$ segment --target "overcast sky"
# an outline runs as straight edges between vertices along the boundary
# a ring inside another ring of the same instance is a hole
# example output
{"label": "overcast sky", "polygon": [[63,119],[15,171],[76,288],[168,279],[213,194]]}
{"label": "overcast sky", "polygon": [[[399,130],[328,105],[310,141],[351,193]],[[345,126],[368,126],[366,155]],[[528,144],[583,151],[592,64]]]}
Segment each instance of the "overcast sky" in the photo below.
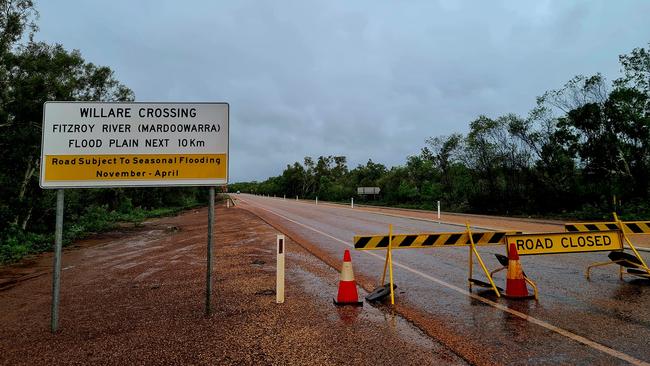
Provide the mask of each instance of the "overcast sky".
{"label": "overcast sky", "polygon": [[380,1],[240,1],[116,0],[104,1],[37,0],[40,16],[37,40],[60,43],[69,49],[79,49],[87,61],[111,67],[119,80],[135,91],[136,101],[225,101],[230,103],[230,181],[261,180],[281,173],[285,166],[306,156],[347,155],[350,169],[370,159],[390,166],[403,164],[407,155],[417,154],[428,137],[468,131],[468,123],[482,113],[494,117],[511,112],[525,115],[545,90],[559,88],[574,75],[601,72],[610,80],[619,76],[618,55],[647,45],[650,40],[650,1]]}

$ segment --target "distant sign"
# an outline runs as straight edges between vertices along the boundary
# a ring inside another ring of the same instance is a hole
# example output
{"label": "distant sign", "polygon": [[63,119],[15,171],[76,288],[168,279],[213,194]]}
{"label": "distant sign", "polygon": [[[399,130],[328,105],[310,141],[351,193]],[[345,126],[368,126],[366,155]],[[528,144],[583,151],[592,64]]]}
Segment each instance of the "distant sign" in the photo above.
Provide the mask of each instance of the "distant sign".
{"label": "distant sign", "polygon": [[380,193],[380,188],[378,187],[359,187],[357,188],[357,192],[359,195],[378,194]]}
{"label": "distant sign", "polygon": [[42,134],[41,167],[40,186],[46,188],[145,186],[223,185],[228,183],[229,125],[229,105],[225,103],[109,103],[87,102],[47,102],[44,106]]}
{"label": "distant sign", "polygon": [[519,255],[557,254],[560,253],[585,252],[596,251],[610,251],[623,249],[619,231],[602,231],[600,232],[566,233],[520,234],[522,235],[508,235],[507,242],[515,244]]}

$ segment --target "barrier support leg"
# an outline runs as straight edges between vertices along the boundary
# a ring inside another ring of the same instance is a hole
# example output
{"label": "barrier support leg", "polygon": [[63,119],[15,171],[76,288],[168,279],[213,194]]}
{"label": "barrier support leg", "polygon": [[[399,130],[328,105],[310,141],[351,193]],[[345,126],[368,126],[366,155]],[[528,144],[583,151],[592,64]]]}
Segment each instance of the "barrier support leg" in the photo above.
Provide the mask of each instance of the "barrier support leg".
{"label": "barrier support leg", "polygon": [[590,270],[595,267],[605,266],[608,265],[617,264],[621,262],[623,262],[623,260],[616,260],[618,261],[602,262],[594,263],[588,266],[586,270],[586,277],[589,281],[590,277]]}
{"label": "barrier support leg", "polygon": [[[613,214],[616,221],[619,227],[623,237],[625,241],[628,245],[633,251],[635,255],[642,265],[641,269],[645,270],[650,276],[650,270],[641,255],[640,255],[627,236],[624,229],[622,221],[618,218],[618,215],[614,212]],[[621,273],[621,277],[622,279],[622,275]]]}
{"label": "barrier support leg", "polygon": [[[468,249],[468,253],[469,263],[468,267],[469,271],[469,275],[468,279],[472,279],[473,277],[473,253],[471,245]],[[469,291],[472,291],[472,284],[471,280],[468,280],[469,287]],[[468,231],[468,234],[471,238],[471,232]],[[469,223],[466,223],[466,226],[469,227]]]}
{"label": "barrier support leg", "polygon": [[623,275],[624,271],[622,266],[619,266],[619,278],[622,282],[623,278]]}
{"label": "barrier support leg", "polygon": [[467,231],[470,241],[470,247],[476,257],[490,283],[497,297],[500,297],[500,293],[495,284],[490,273],[484,263],[479,253],[476,249],[475,245],[469,224],[470,223],[466,223]]}
{"label": "barrier support leg", "polygon": [[389,225],[389,236],[388,255],[389,269],[390,285],[391,305],[394,305],[394,288],[393,275],[392,254],[392,225]]}
{"label": "barrier support leg", "polygon": [[536,285],[532,280],[527,277],[524,276],[524,280],[529,284],[530,284],[534,291],[534,297],[537,302],[538,300],[538,290]]}
{"label": "barrier support leg", "polygon": [[501,271],[507,269],[507,267],[502,267],[498,268],[490,272],[490,276],[492,276],[493,277],[496,273]]}
{"label": "barrier support leg", "polygon": [[386,251],[385,260],[382,276],[381,282],[381,286],[383,286],[385,284],[385,280],[386,272],[389,260],[389,253],[390,247],[387,247]]}

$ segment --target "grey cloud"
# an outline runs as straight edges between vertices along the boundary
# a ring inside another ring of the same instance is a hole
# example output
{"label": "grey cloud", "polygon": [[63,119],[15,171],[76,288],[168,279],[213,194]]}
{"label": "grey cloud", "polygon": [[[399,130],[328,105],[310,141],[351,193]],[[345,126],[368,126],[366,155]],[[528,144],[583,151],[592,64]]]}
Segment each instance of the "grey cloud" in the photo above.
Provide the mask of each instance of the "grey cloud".
{"label": "grey cloud", "polygon": [[467,131],[467,123],[482,113],[494,116],[512,112],[524,114],[534,105],[535,97],[546,90],[558,87],[575,74],[601,72],[612,80],[618,73],[617,55],[648,43],[650,35],[646,17],[650,9],[649,2],[538,1],[530,3],[493,1],[487,2],[429,1],[402,2],[350,1],[236,1],[225,2],[129,1],[94,2],[73,0],[39,2],[41,31],[37,38],[79,49],[88,60],[113,67],[119,79],[132,88],[139,100],[228,101],[231,106],[231,181],[262,179],[280,173],[284,167],[309,155],[347,155],[351,166],[371,160],[390,165],[402,164],[407,155],[418,153],[427,137]]}

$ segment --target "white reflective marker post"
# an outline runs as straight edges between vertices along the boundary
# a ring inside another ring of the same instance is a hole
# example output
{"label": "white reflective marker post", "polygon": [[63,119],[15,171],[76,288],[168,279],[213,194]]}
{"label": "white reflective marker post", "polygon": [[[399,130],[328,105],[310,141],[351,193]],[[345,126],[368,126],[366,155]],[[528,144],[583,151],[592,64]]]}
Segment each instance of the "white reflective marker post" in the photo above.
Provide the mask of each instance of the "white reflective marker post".
{"label": "white reflective marker post", "polygon": [[437,201],[437,217],[439,221],[441,217],[440,206],[440,201]]}
{"label": "white reflective marker post", "polygon": [[276,242],[276,252],[277,256],[276,273],[276,303],[284,303],[284,293],[285,271],[285,235],[277,235]]}
{"label": "white reflective marker post", "polygon": [[351,208],[354,208],[354,198],[351,198]]}

